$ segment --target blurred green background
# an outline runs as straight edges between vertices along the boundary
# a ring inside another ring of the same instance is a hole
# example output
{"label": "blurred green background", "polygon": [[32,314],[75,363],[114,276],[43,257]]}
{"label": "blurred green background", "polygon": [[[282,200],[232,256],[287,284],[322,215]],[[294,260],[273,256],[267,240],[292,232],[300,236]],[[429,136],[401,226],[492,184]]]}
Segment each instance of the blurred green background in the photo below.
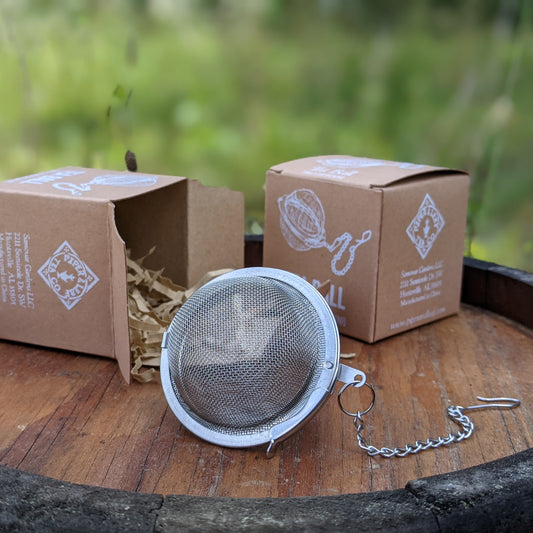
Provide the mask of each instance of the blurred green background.
{"label": "blurred green background", "polygon": [[246,195],[247,231],[261,232],[264,173],[269,166],[299,157],[328,154],[347,154],[467,169],[472,174],[466,254],[533,272],[532,144],[533,96],[533,3],[529,0],[370,0],[197,0],[0,0],[0,180],[68,165],[123,169],[126,149],[136,152],[140,171],[185,176],[243,191]]}

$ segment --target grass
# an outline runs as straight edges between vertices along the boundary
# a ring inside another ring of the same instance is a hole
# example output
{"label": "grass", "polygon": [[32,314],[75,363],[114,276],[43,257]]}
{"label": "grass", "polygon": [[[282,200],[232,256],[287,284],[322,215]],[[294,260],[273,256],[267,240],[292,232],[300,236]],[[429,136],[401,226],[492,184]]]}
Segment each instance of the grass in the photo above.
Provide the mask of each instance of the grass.
{"label": "grass", "polygon": [[[262,221],[264,172],[272,164],[309,155],[341,153],[468,169],[472,175],[467,250],[479,258],[533,271],[533,231],[530,121],[532,117],[531,94],[533,87],[533,38],[529,2],[499,3],[468,1],[445,8],[441,2],[415,2],[408,8],[381,1],[372,9],[355,8],[350,2],[285,3],[272,1],[204,3],[202,8],[183,2],[141,1],[131,2],[31,1],[5,2],[0,6],[0,142],[0,180],[67,165],[124,168],[124,153],[128,148],[136,153],[141,171],[182,175],[244,191],[250,228]],[[386,20],[379,16],[380,4],[392,6],[394,18]]]}

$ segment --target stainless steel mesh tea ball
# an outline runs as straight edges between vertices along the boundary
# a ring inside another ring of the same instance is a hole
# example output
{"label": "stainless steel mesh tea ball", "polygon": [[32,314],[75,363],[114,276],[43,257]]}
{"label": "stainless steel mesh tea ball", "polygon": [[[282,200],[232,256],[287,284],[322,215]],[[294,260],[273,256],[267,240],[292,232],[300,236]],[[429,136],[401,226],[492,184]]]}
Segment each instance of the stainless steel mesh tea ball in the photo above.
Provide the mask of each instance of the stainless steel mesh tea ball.
{"label": "stainless steel mesh tea ball", "polygon": [[298,276],[281,270],[261,267],[237,270],[221,276],[204,285],[189,298],[176,315],[164,337],[162,345],[161,370],[162,386],[169,405],[176,416],[191,432],[212,443],[230,447],[248,447],[267,444],[269,453],[275,444],[295,431],[317,411],[331,394],[337,380],[362,386],[367,379],[363,372],[340,364],[340,340],[334,317],[326,301],[314,287]]}

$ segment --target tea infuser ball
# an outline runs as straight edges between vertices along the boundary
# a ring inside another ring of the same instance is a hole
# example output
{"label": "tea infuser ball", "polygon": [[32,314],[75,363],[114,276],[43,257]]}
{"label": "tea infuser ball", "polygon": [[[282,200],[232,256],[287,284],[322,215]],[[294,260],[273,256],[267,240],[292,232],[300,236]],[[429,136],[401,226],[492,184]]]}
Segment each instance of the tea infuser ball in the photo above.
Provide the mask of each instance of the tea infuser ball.
{"label": "tea infuser ball", "polygon": [[363,373],[340,363],[340,340],[334,317],[326,301],[313,286],[298,276],[278,269],[259,267],[236,270],[213,279],[194,293],[179,310],[164,336],[161,359],[161,377],[164,393],[171,409],[184,426],[201,438],[218,445],[239,448],[268,444],[269,453],[275,444],[295,431],[317,411],[332,393],[336,380],[362,386],[367,378]]}

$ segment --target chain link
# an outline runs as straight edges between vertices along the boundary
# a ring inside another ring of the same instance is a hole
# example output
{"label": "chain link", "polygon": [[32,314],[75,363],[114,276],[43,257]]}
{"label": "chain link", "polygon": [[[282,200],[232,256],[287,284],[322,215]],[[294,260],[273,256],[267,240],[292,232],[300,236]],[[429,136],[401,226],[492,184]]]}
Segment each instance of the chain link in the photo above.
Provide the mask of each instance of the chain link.
{"label": "chain link", "polygon": [[403,457],[411,454],[415,454],[430,448],[437,448],[443,445],[448,445],[455,442],[459,442],[470,437],[474,429],[474,425],[468,416],[464,415],[463,411],[465,408],[458,406],[450,406],[447,411],[450,418],[463,428],[456,433],[450,433],[445,437],[429,438],[425,441],[418,440],[413,444],[408,444],[404,447],[398,447],[392,448],[384,447],[379,449],[373,445],[369,445],[363,435],[364,423],[361,414],[357,413],[354,419],[354,424],[356,428],[358,445],[367,452],[371,456],[379,455],[390,458],[394,456]]}
{"label": "chain link", "polygon": [[[413,444],[408,444],[404,447],[391,448],[387,447],[378,448],[372,445],[368,444],[363,434],[364,425],[363,416],[373,409],[375,401],[375,392],[373,386],[367,382],[356,381],[345,384],[340,390],[337,398],[339,406],[344,413],[353,417],[359,447],[364,450],[371,456],[379,455],[390,458],[395,456],[402,457],[429,449],[451,444],[469,438],[474,430],[474,425],[468,416],[463,413],[467,410],[490,409],[494,408],[501,409],[512,409],[520,405],[520,400],[513,398],[502,397],[498,398],[489,398],[478,396],[478,400],[487,403],[465,407],[459,406],[450,406],[447,410],[448,416],[462,428],[456,433],[450,433],[446,436],[435,438],[430,438],[425,441],[418,440]],[[350,387],[360,388],[363,384],[371,390],[372,398],[369,406],[364,411],[351,412],[344,407],[341,398]]]}

